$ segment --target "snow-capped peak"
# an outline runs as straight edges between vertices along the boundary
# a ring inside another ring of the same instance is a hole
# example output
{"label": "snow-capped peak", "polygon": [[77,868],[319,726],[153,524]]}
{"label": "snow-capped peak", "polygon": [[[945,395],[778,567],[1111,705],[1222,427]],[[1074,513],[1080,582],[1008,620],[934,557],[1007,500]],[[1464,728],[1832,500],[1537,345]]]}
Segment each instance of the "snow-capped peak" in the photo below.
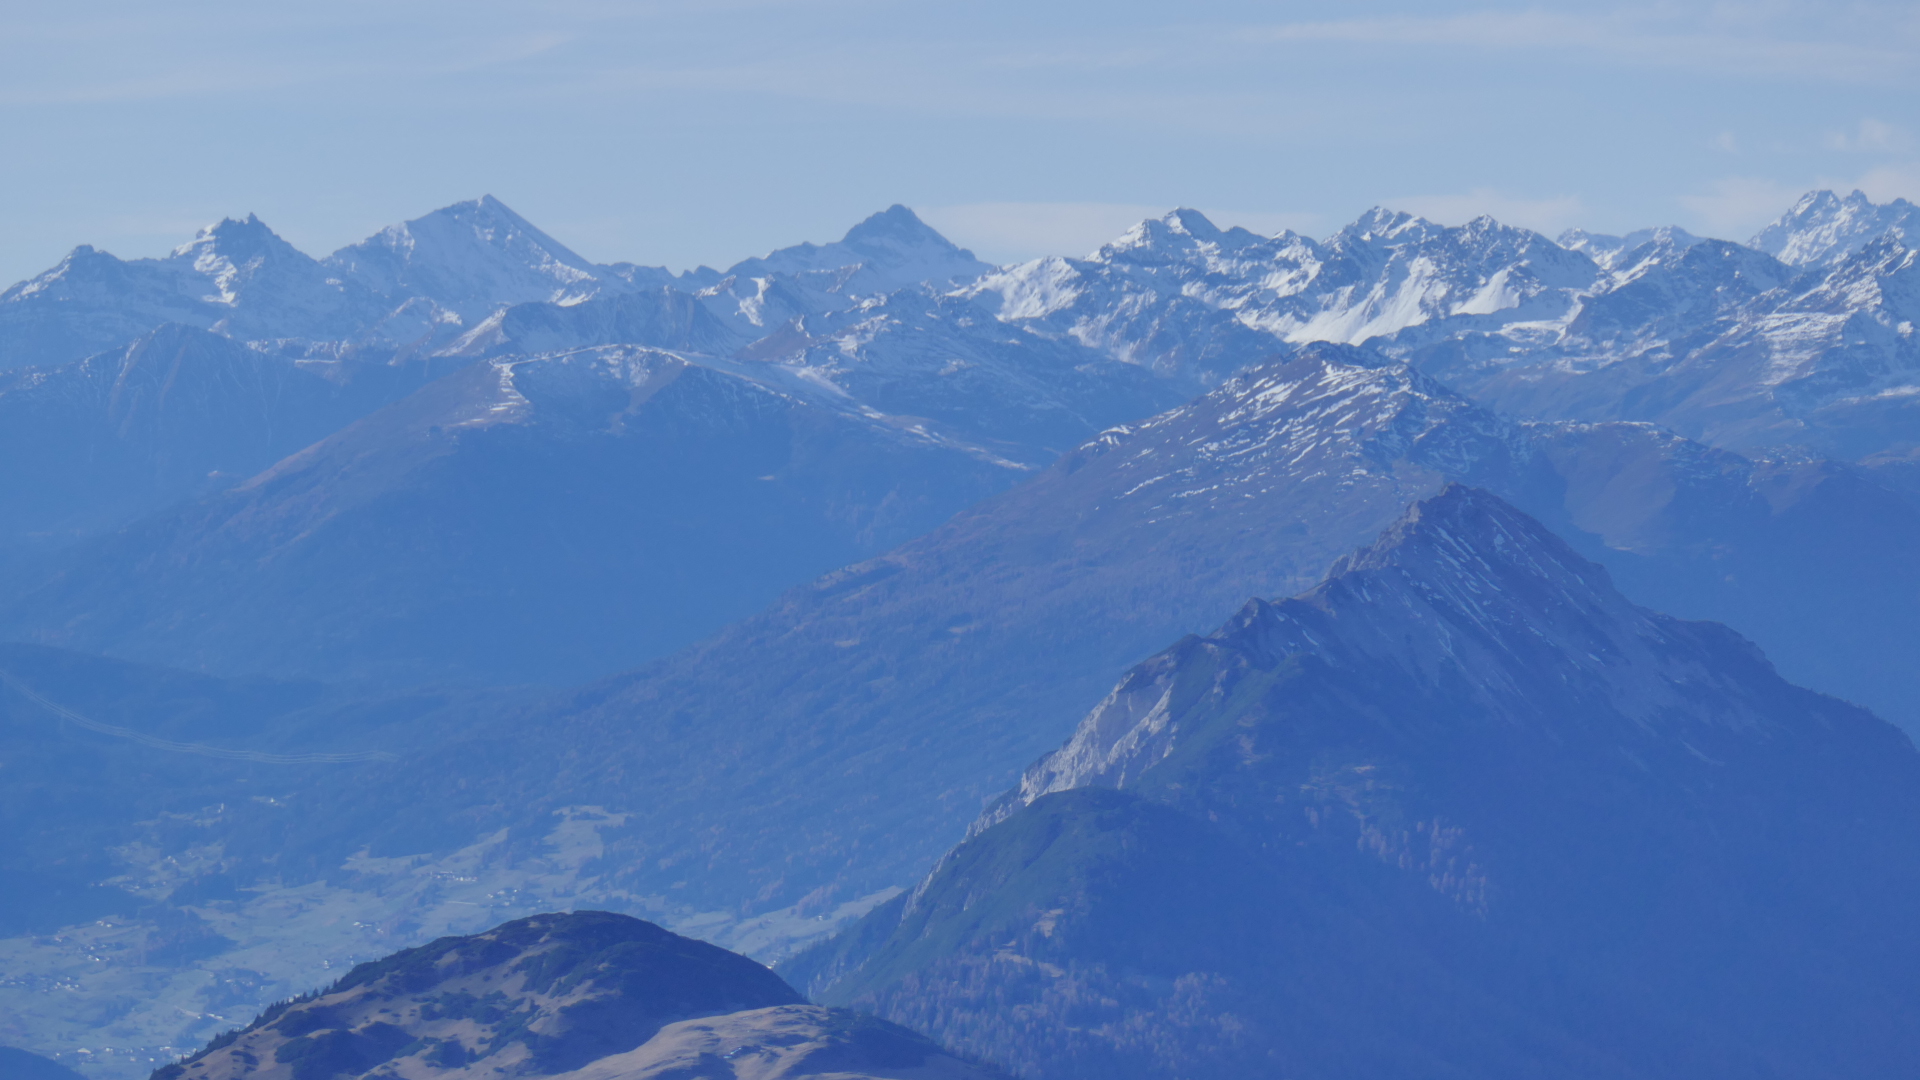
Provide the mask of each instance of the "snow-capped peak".
{"label": "snow-capped peak", "polygon": [[841,240],[824,244],[802,243],[737,263],[725,273],[743,282],[772,275],[834,274],[833,291],[846,296],[873,295],[924,283],[939,285],[972,280],[995,269],[924,223],[910,208],[898,203],[853,225]]}
{"label": "snow-capped peak", "polygon": [[1380,243],[1393,242],[1401,244],[1424,239],[1442,227],[1421,217],[1405,212],[1374,206],[1328,241],[1334,243],[1342,240]]}
{"label": "snow-capped peak", "polygon": [[231,307],[238,301],[238,289],[247,278],[254,276],[271,260],[300,264],[312,264],[312,260],[277,235],[251,212],[244,220],[228,218],[202,228],[193,239],[173,250],[167,261],[188,266],[193,272],[210,280],[213,291],[201,299]]}
{"label": "snow-capped peak", "polygon": [[540,301],[572,304],[610,288],[625,290],[626,283],[608,274],[537,228],[495,198],[489,195],[452,205],[386,229],[327,258],[326,263],[345,277],[357,279],[375,292],[389,297],[424,296],[459,314],[470,325],[507,304]]}
{"label": "snow-capped peak", "polygon": [[1822,265],[1836,262],[1883,235],[1894,234],[1904,240],[1920,232],[1920,207],[1899,197],[1886,204],[1875,204],[1859,189],[1842,198],[1828,189],[1808,193],[1780,218],[1755,235],[1749,244],[1791,265]]}
{"label": "snow-capped peak", "polygon": [[1104,262],[1123,261],[1142,265],[1166,262],[1198,256],[1205,258],[1231,257],[1253,247],[1273,245],[1274,241],[1237,226],[1222,230],[1201,212],[1190,208],[1177,208],[1160,217],[1142,220],[1120,237],[1104,245],[1088,257],[1089,261]]}
{"label": "snow-capped peak", "polygon": [[1640,229],[1621,235],[1598,234],[1579,229],[1569,229],[1560,234],[1556,241],[1561,247],[1586,254],[1606,270],[1616,270],[1629,263],[1629,255],[1634,256],[1632,262],[1642,261],[1642,256],[1634,254],[1644,246],[1652,243],[1662,252],[1681,251],[1700,243],[1702,239],[1676,226]]}
{"label": "snow-capped peak", "polygon": [[909,207],[897,203],[884,210],[873,214],[850,228],[839,243],[849,249],[857,251],[884,251],[930,249],[957,252],[962,250],[919,218]]}
{"label": "snow-capped peak", "polygon": [[244,261],[251,257],[296,252],[294,248],[276,234],[254,214],[249,213],[244,219],[226,218],[202,228],[193,239],[174,249],[171,256],[197,258],[210,252],[216,252],[222,257]]}

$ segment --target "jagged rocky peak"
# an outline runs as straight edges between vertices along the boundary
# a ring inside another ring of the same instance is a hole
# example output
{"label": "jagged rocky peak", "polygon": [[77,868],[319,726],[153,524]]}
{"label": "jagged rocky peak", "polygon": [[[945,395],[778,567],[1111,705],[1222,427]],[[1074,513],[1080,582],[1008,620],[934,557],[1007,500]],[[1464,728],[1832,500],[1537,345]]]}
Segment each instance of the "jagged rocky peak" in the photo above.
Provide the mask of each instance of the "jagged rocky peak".
{"label": "jagged rocky peak", "polygon": [[1893,234],[1904,242],[1920,230],[1920,208],[1900,197],[1885,204],[1876,204],[1859,189],[1841,198],[1829,189],[1809,192],[1787,212],[1752,238],[1750,245],[1791,265],[1802,266],[1831,264],[1851,255],[1880,237]]}
{"label": "jagged rocky peak", "polygon": [[418,1079],[499,1076],[624,1080],[675,1077],[897,1076],[899,1068],[929,1067],[927,1077],[991,1079],[991,1071],[966,1066],[910,1031],[877,1020],[809,1005],[771,970],[749,959],[632,917],[604,912],[536,915],[469,937],[449,937],[356,967],[326,990],[269,1009],[247,1027],[215,1039],[205,1050],[154,1073],[155,1080],[289,1080],[372,1075]]}
{"label": "jagged rocky peak", "polygon": [[317,302],[323,306],[341,303],[337,284],[328,282],[325,268],[272,231],[258,216],[250,213],[243,219],[228,218],[202,228],[193,239],[173,250],[168,260],[206,280],[200,300],[234,309],[244,301],[258,309],[242,328],[252,336],[280,332],[309,333],[323,329],[338,333],[348,331],[354,322],[371,314],[366,311],[341,312],[344,318],[314,320],[309,313]]}
{"label": "jagged rocky peak", "polygon": [[1370,242],[1395,241],[1402,243],[1427,239],[1445,227],[1413,214],[1377,206],[1365,212],[1335,235],[1333,240],[1346,239]]}
{"label": "jagged rocky peak", "polygon": [[220,258],[239,264],[258,258],[283,257],[307,258],[277,234],[254,214],[250,213],[243,219],[227,218],[202,228],[193,239],[173,250],[172,257],[188,259],[197,265],[204,258]]}

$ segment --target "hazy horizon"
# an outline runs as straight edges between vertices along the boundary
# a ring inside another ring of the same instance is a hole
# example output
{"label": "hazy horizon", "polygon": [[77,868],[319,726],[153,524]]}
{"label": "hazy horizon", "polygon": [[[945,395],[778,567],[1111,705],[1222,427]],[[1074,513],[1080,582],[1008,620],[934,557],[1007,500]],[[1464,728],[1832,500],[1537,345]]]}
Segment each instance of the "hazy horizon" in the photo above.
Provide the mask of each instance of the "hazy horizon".
{"label": "hazy horizon", "polygon": [[1482,213],[1552,234],[1571,225],[1609,233],[1665,224],[1741,241],[1811,188],[1862,189],[1877,201],[1920,194],[1913,87],[1920,15],[1892,4],[1664,5],[1377,4],[1358,15],[1308,4],[1086,5],[940,7],[874,1],[456,7],[429,0],[282,13],[213,1],[158,15],[116,0],[81,11],[20,9],[6,16],[0,98],[14,152],[0,178],[6,200],[0,280],[22,280],[84,242],[128,258],[163,254],[212,220],[254,212],[299,248],[320,255],[430,209],[490,192],[591,260],[719,266],[795,242],[830,239],[870,212],[899,201],[990,262],[1085,251],[1141,217],[1185,204],[1228,224],[1323,235],[1375,204],[1455,223]]}

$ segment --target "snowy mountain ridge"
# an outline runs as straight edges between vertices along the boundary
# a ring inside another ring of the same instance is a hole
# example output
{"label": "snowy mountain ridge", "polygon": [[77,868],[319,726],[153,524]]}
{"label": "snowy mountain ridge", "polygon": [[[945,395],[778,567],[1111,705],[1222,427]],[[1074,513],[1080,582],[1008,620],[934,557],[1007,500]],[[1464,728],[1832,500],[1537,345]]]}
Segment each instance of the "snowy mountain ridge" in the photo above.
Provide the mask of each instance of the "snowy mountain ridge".
{"label": "snowy mountain ridge", "polygon": [[[167,321],[210,330],[284,356],[479,356],[628,344],[789,364],[872,400],[879,412],[934,416],[1008,406],[1040,395],[1040,409],[1087,412],[1076,401],[1138,395],[1143,374],[1163,383],[1169,403],[1309,341],[1366,342],[1523,419],[1648,420],[1739,450],[1787,446],[1852,457],[1920,443],[1920,350],[1911,328],[1920,314],[1906,238],[1916,215],[1912,204],[1814,192],[1743,247],[1665,227],[1615,237],[1571,231],[1556,240],[1483,217],[1454,227],[1378,207],[1324,240],[1219,227],[1191,208],[1143,222],[1084,258],[1049,257],[996,270],[943,237],[900,204],[867,218],[834,243],[794,245],[716,272],[592,264],[490,196],[442,208],[315,261],[252,218],[223,220],[164,258],[125,261],[83,246],[51,270],[0,294],[0,366],[43,364],[115,348]],[[711,316],[703,321],[675,297],[688,296]]]}
{"label": "snowy mountain ridge", "polygon": [[1827,189],[1808,193],[1774,223],[1764,228],[1748,244],[1794,266],[1829,265],[1855,252],[1879,237],[1892,234],[1906,244],[1920,228],[1920,207],[1899,197],[1886,204],[1875,204],[1859,189],[1842,197]]}
{"label": "snowy mountain ridge", "polygon": [[[1613,238],[1571,231],[1557,242],[1483,217],[1454,228],[1378,208],[1321,243],[1288,232],[1271,238],[1216,227],[1197,211],[1181,209],[1139,226],[1085,259],[1044,258],[988,275],[964,290],[1001,319],[1056,339],[1072,340],[1205,386],[1245,365],[1245,354],[1321,340],[1371,344],[1512,413],[1534,419],[1647,420],[1732,448],[1764,452],[1781,444],[1820,454],[1855,457],[1920,441],[1920,416],[1909,408],[1920,382],[1920,358],[1912,332],[1920,304],[1908,281],[1903,203],[1877,208],[1857,194],[1841,200],[1816,192],[1748,247],[1663,228]],[[1265,340],[1224,351],[1224,362],[1198,362],[1163,343],[1229,340],[1246,330]],[[1798,261],[1784,261],[1761,249],[1770,244]]]}

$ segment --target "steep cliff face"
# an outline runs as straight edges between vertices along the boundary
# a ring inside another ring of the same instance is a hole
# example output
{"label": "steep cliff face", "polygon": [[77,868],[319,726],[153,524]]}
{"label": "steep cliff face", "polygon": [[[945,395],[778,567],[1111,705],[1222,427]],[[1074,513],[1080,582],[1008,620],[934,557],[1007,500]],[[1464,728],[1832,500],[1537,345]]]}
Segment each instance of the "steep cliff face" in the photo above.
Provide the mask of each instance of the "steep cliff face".
{"label": "steep cliff face", "polygon": [[1920,939],[1900,910],[1920,880],[1920,758],[1903,735],[1860,709],[1785,684],[1751,645],[1719,625],[1676,621],[1628,604],[1604,574],[1528,518],[1483,492],[1456,486],[1417,506],[1373,544],[1338,562],[1323,584],[1291,601],[1253,601],[1214,635],[1186,639],[1132,671],[1062,748],[1038,762],[921,887],[786,969],[834,1001],[861,1003],[964,1047],[998,1044],[1014,1066],[1041,1077],[1278,1074],[1306,1076],[1898,1076],[1912,1056]]}

